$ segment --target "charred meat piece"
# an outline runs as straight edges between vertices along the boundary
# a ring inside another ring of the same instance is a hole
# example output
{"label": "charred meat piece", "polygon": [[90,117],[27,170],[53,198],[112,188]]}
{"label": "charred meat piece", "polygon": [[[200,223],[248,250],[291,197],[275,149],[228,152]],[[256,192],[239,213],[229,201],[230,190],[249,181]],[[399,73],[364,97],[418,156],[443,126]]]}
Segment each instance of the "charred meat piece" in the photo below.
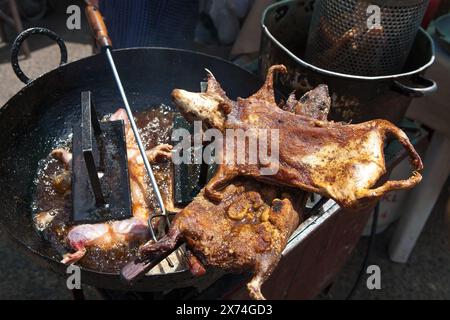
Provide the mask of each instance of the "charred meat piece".
{"label": "charred meat piece", "polygon": [[190,204],[177,214],[167,235],[157,242],[150,242],[140,248],[141,256],[151,259],[171,250],[184,241],[190,250],[206,265],[220,268],[224,270],[241,272],[247,270],[255,274],[247,286],[251,297],[255,299],[264,299],[261,290],[261,286],[276,266],[289,237],[298,225],[306,197],[306,193],[283,190],[247,179],[236,181],[225,188],[223,200],[218,203],[211,202],[202,190]]}
{"label": "charred meat piece", "polygon": [[[208,74],[208,90],[204,93],[194,93],[179,89],[173,90],[172,95],[174,102],[183,112],[193,118],[223,131],[227,129],[258,129],[277,130],[279,137],[279,149],[278,160],[265,165],[258,160],[256,164],[247,163],[241,164],[234,158],[228,157],[219,168],[217,173],[206,187],[205,194],[214,201],[220,201],[223,196],[220,191],[234,178],[243,175],[253,177],[260,181],[276,185],[293,187],[330,197],[344,207],[354,207],[366,205],[369,200],[375,200],[391,190],[411,188],[421,181],[421,175],[417,172],[423,168],[422,161],[404,132],[386,120],[374,120],[358,124],[335,123],[331,121],[318,120],[307,115],[295,114],[279,109],[275,101],[273,86],[273,75],[275,71],[286,72],[286,68],[282,64],[270,67],[265,83],[261,89],[249,98],[232,101],[227,97],[212,74]],[[373,188],[382,175],[386,173],[383,150],[385,138],[389,135],[396,137],[409,153],[411,163],[414,168],[413,174],[407,180],[389,181],[381,186]],[[271,175],[261,175],[262,168],[273,169]],[[224,157],[228,156],[234,152],[227,152],[225,147]],[[288,105],[294,105],[293,97]]]}

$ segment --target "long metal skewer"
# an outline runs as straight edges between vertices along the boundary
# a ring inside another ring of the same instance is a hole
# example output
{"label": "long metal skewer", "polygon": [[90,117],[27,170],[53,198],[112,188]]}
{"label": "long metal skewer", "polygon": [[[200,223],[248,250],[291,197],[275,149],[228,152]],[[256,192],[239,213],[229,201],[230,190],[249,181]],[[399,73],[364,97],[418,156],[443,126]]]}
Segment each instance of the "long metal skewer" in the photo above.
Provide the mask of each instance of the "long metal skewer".
{"label": "long metal skewer", "polygon": [[153,171],[146,155],[146,151],[139,134],[138,129],[134,120],[131,109],[128,102],[123,86],[116,68],[111,52],[109,48],[106,48],[106,54],[108,58],[109,63],[113,72],[115,81],[118,87],[125,106],[125,108],[138,146],[144,162],[144,165],[148,174],[158,202],[162,214],[166,215],[165,207],[162,199],[161,194],[155,179]]}
{"label": "long metal skewer", "polygon": [[[106,54],[114,76],[114,78],[120,93],[133,131],[136,142],[138,146],[147,172],[154,191],[156,196],[157,201],[161,211],[161,215],[166,215],[166,212],[162,197],[154,175],[153,171],[146,155],[146,151],[139,134],[138,129],[134,120],[132,112],[127,98],[119,75],[113,58],[110,49],[106,47]],[[155,235],[152,227],[150,225],[150,230],[151,230],[153,239],[156,240],[156,236]]]}
{"label": "long metal skewer", "polygon": [[[160,191],[153,173],[153,171],[146,155],[146,151],[139,134],[138,129],[135,123],[131,109],[127,98],[119,75],[111,52],[112,44],[107,31],[103,18],[97,8],[90,3],[90,1],[86,0],[86,13],[89,24],[97,42],[106,54],[109,63],[113,73],[114,77],[116,83],[123,101],[127,115],[143,160],[147,172],[157,200],[162,215],[149,215],[148,224],[152,239],[157,242],[157,239],[152,224],[152,219],[156,216],[162,216],[166,217],[166,223],[170,225],[170,222],[161,195]],[[173,263],[168,256],[166,260],[171,267],[173,267]]]}

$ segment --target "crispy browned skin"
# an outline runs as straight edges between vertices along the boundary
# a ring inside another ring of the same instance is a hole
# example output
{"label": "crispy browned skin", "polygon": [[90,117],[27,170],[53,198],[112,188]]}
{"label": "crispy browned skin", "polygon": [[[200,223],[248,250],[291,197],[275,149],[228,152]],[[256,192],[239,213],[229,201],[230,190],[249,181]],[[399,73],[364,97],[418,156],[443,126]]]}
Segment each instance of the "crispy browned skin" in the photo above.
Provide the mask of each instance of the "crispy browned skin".
{"label": "crispy browned skin", "polygon": [[[290,190],[284,190],[263,184],[253,180],[236,181],[225,188],[223,200],[218,203],[210,201],[205,195],[204,190],[183,210],[176,217],[167,236],[156,243],[149,242],[141,248],[141,253],[145,256],[155,256],[161,253],[168,252],[176,246],[178,242],[185,241],[190,249],[207,265],[217,267],[225,270],[236,271],[250,270],[255,274],[248,284],[249,293],[253,299],[262,299],[261,286],[277,265],[289,237],[298,225],[302,218],[302,211],[307,197],[306,193]],[[330,100],[326,86],[321,86],[307,93],[301,98],[299,103],[291,97],[282,108],[297,114],[310,116],[319,119],[326,118],[330,105]],[[197,275],[198,264],[194,263],[193,273]]]}
{"label": "crispy browned skin", "polygon": [[[302,219],[302,211],[307,197],[306,193],[289,190],[284,191],[279,188],[263,184],[253,180],[241,180],[229,185],[224,192],[224,199],[218,203],[210,201],[205,195],[204,190],[180,213],[176,217],[168,234],[156,243],[149,242],[140,249],[143,256],[157,256],[174,248],[180,241],[185,241],[189,247],[205,264],[227,270],[236,271],[251,270],[255,275],[247,285],[252,299],[264,299],[261,290],[261,286],[270,275],[280,259],[289,237]],[[326,88],[319,87],[305,94],[301,99],[302,103],[298,104],[292,97],[287,101],[283,108],[297,114],[304,115],[308,114],[315,118],[319,119],[326,116],[330,108],[330,99]],[[201,274],[205,271],[195,260],[193,256],[189,254],[188,260],[194,260],[190,265],[192,274]]]}
{"label": "crispy browned skin", "polygon": [[[149,242],[141,248],[141,253],[145,256],[154,256],[171,250],[181,241],[185,241],[189,247],[206,265],[213,266],[226,270],[235,271],[251,270],[254,274],[252,279],[248,284],[248,290],[253,299],[264,299],[261,290],[261,286],[277,265],[289,237],[298,225],[302,218],[302,211],[307,197],[305,193],[292,191],[283,193],[281,189],[259,183],[253,180],[241,180],[227,186],[224,192],[224,199],[218,203],[210,201],[205,195],[203,190],[182,212],[177,215],[167,236],[156,243]],[[282,108],[292,113],[310,116],[317,119],[325,119],[330,109],[330,100],[326,86],[320,86],[307,93],[298,101],[294,99],[294,93]],[[196,269],[204,271],[198,263],[194,263],[194,274],[200,273]],[[220,123],[220,113],[215,113],[219,118],[212,119],[211,123]],[[209,90],[222,90],[210,82]]]}
{"label": "crispy browned skin", "polygon": [[207,265],[220,268],[224,270],[241,272],[247,270],[253,272],[254,276],[248,284],[249,293],[253,299],[264,299],[261,290],[261,286],[271,273],[280,259],[289,237],[298,225],[306,194],[302,193],[282,192],[281,188],[266,186],[252,180],[240,180],[228,185],[223,192],[223,200],[218,203],[211,202],[205,195],[203,189],[187,207],[177,214],[167,235],[156,243],[151,242],[141,247],[140,251],[143,256],[151,258],[175,248],[178,243],[185,242],[192,251],[201,261]]}
{"label": "crispy browned skin", "polygon": [[[203,120],[208,124],[221,130],[230,129],[241,129],[246,130],[252,128],[277,129],[279,133],[279,162],[268,164],[278,169],[274,175],[261,175],[262,164],[237,164],[235,159],[226,158],[227,162],[221,165],[217,173],[207,186],[205,192],[209,198],[219,202],[222,198],[221,190],[235,177],[245,175],[270,184],[289,186],[330,197],[346,208],[364,205],[370,200],[375,200],[390,190],[411,188],[421,181],[421,176],[417,171],[423,168],[422,162],[404,132],[386,120],[374,120],[359,124],[345,124],[311,118],[310,113],[294,114],[277,108],[273,90],[273,75],[275,71],[287,72],[283,65],[277,65],[270,68],[264,85],[258,92],[246,99],[239,98],[236,102],[229,100],[213,76],[209,73],[208,90],[204,93],[193,93],[178,89],[173,90],[172,95],[174,102],[184,113],[197,120]],[[397,181],[389,181],[377,188],[372,188],[386,171],[383,151],[384,141],[388,135],[394,135],[408,152],[415,170],[409,179]],[[295,105],[292,96],[289,105]]]}

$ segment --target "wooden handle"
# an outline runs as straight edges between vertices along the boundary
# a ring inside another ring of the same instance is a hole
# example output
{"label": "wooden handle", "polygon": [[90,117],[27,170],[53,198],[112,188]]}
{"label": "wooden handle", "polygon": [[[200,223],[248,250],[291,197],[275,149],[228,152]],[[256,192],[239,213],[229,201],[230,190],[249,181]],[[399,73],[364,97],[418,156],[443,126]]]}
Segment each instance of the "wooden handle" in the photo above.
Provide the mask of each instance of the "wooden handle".
{"label": "wooden handle", "polygon": [[102,48],[112,47],[112,43],[108,35],[108,32],[102,16],[99,10],[92,4],[87,5],[85,10],[88,22],[93,33],[97,43]]}

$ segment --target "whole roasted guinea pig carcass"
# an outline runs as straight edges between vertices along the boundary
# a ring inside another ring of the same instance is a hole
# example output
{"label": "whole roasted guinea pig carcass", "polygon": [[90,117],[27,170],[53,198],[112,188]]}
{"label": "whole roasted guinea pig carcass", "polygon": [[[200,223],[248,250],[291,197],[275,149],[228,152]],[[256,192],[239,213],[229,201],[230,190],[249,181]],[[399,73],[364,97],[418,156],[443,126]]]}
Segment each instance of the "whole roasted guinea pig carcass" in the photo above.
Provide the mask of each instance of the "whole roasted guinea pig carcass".
{"label": "whole roasted guinea pig carcass", "polygon": [[172,252],[180,243],[185,242],[190,251],[204,264],[211,267],[216,267],[226,271],[237,272],[249,271],[253,273],[253,277],[247,285],[250,296],[254,299],[264,299],[261,290],[261,285],[267,279],[278,263],[289,238],[300,222],[306,198],[306,194],[262,184],[251,180],[240,179],[234,181],[225,188],[223,200],[216,204],[206,197],[203,189],[188,206],[176,215],[167,234],[157,242],[151,241],[140,247],[141,258],[150,260],[161,255]]}
{"label": "whole roasted guinea pig carcass", "polygon": [[[206,125],[223,131],[234,130],[265,129],[272,132],[276,129],[279,139],[278,160],[273,162],[239,163],[234,156],[229,157],[225,146],[225,160],[205,189],[206,197],[219,202],[223,197],[221,190],[234,178],[240,176],[252,177],[260,181],[275,185],[292,187],[319,194],[333,199],[344,207],[359,207],[379,198],[387,192],[398,189],[409,189],[421,181],[421,175],[417,172],[423,169],[422,161],[404,132],[387,120],[374,120],[358,124],[339,123],[327,121],[325,117],[314,118],[307,114],[295,114],[279,108],[275,101],[273,86],[273,76],[275,71],[286,72],[284,65],[274,65],[269,70],[266,81],[260,90],[246,99],[238,98],[236,102],[229,99],[212,74],[208,74],[208,90],[203,93],[194,93],[179,89],[172,90],[173,101],[187,118],[201,121]],[[383,150],[385,138],[391,134],[407,149],[414,171],[407,180],[389,181],[378,187],[374,187],[378,181],[386,172]],[[303,103],[291,98],[288,102],[287,108],[293,110]],[[265,169],[274,174],[260,174]]]}
{"label": "whole roasted guinea pig carcass", "polygon": [[[150,260],[172,251],[182,242],[186,242],[189,249],[206,265],[229,271],[249,271],[253,273],[253,277],[247,286],[251,297],[255,299],[264,299],[260,289],[263,283],[270,275],[278,263],[289,238],[303,218],[303,211],[307,196],[305,192],[291,188],[282,188],[262,183],[255,180],[242,177],[232,181],[223,191],[223,198],[220,202],[211,201],[205,194],[204,188],[189,205],[176,215],[167,235],[157,242],[151,241],[144,245],[140,249],[141,258]],[[290,112],[319,119],[327,116],[330,106],[330,100],[326,86],[320,86],[306,94],[298,102],[293,95],[283,107]],[[122,270],[126,274],[135,273],[132,263],[129,270]]]}

